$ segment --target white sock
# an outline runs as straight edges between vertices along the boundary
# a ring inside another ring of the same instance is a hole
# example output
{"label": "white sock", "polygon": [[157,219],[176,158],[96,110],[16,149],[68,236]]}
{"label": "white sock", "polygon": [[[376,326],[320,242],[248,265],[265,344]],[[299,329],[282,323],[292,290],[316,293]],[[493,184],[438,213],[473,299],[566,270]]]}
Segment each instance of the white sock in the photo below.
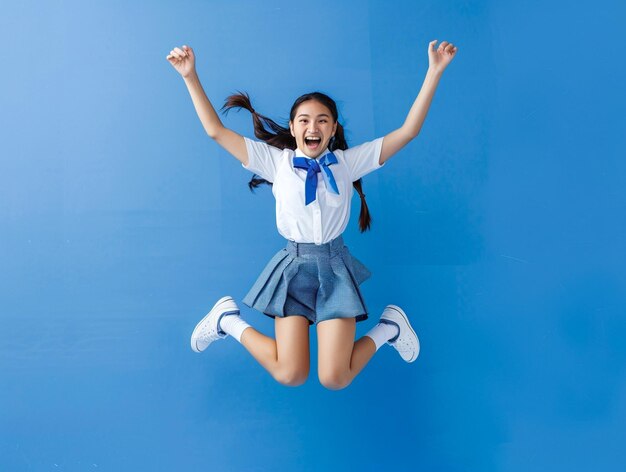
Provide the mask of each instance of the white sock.
{"label": "white sock", "polygon": [[391,339],[399,333],[399,328],[395,325],[388,324],[384,323],[379,323],[371,329],[366,335],[372,339],[375,343],[377,350],[390,339]]}
{"label": "white sock", "polygon": [[232,314],[231,315],[227,315],[222,318],[219,323],[219,329],[220,329],[230,335],[234,338],[239,342],[241,342],[241,337],[243,332],[246,328],[251,327],[247,322],[242,319],[240,315]]}

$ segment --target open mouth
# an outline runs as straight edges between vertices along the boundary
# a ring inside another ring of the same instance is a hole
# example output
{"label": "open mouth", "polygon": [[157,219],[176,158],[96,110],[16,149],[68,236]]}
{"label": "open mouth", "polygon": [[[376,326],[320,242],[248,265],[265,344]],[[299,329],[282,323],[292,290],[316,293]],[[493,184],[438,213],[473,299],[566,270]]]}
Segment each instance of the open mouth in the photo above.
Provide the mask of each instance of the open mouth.
{"label": "open mouth", "polygon": [[309,150],[314,150],[318,149],[321,144],[321,137],[305,137],[304,141],[306,146]]}

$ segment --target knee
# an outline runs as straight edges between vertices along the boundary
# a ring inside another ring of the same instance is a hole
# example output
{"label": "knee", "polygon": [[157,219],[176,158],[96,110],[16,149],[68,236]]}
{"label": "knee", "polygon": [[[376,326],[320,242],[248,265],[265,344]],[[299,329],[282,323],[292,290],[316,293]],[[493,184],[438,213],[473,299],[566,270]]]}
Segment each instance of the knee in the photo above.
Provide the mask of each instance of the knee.
{"label": "knee", "polygon": [[340,390],[346,388],[351,382],[351,378],[344,372],[338,369],[334,369],[332,370],[320,370],[318,373],[319,380],[322,385],[326,388],[330,390]]}
{"label": "knee", "polygon": [[305,383],[308,377],[309,371],[308,366],[287,366],[279,369],[274,375],[275,380],[281,384],[287,386],[299,386]]}

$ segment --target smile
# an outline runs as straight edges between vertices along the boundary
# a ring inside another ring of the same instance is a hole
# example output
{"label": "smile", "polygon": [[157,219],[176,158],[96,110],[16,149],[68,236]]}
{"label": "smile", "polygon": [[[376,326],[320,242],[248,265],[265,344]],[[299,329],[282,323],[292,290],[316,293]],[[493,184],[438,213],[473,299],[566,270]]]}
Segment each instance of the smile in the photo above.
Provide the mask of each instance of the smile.
{"label": "smile", "polygon": [[311,150],[315,150],[320,146],[321,142],[321,137],[305,137],[304,141],[307,148]]}

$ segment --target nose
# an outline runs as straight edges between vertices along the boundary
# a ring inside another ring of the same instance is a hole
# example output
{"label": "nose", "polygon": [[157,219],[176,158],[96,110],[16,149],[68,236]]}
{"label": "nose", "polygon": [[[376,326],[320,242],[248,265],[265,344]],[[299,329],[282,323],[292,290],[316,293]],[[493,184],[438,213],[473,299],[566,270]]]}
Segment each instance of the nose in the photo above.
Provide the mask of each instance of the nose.
{"label": "nose", "polygon": [[308,125],[307,129],[309,133],[316,132],[317,130],[317,124],[314,122],[310,122]]}

